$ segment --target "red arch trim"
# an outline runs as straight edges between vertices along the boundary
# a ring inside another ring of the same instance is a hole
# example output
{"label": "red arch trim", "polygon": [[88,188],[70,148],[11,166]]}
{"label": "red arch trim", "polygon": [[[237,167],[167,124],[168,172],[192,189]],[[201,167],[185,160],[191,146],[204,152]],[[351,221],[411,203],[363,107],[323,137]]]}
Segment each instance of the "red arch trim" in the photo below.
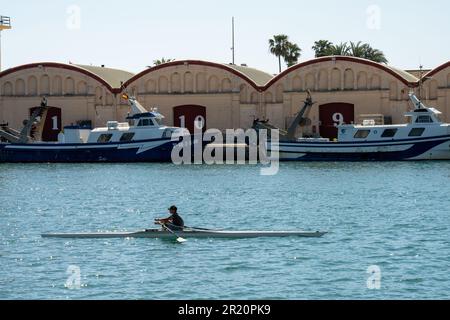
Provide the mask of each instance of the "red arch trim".
{"label": "red arch trim", "polygon": [[47,62],[37,63],[28,64],[9,69],[4,71],[0,73],[0,78],[6,76],[10,74],[29,69],[36,68],[41,67],[39,66],[46,67],[57,68],[64,69],[81,73],[90,77],[104,85],[111,93],[115,94],[119,94],[122,90],[119,88],[114,88],[103,79],[97,75],[87,70],[74,65],[65,64],[61,63]]}
{"label": "red arch trim", "polygon": [[[423,76],[426,77],[431,77],[435,75],[441,71],[449,67],[450,67],[450,61],[446,63],[445,63],[430,71]],[[425,79],[426,82],[429,79]]]}
{"label": "red arch trim", "polygon": [[262,91],[262,87],[258,86],[255,82],[244,74],[226,65],[210,62],[198,60],[179,60],[181,61],[176,61],[156,66],[148,69],[136,75],[130,79],[124,84],[124,88],[127,88],[130,84],[144,76],[150,73],[155,72],[162,69],[176,66],[187,65],[205,66],[210,67],[221,69],[231,73],[241,78],[250,84],[254,88],[258,91]]}
{"label": "red arch trim", "polygon": [[262,88],[263,91],[267,90],[271,86],[285,76],[294,71],[307,66],[323,62],[336,61],[345,61],[358,63],[370,66],[381,70],[388,73],[396,78],[406,85],[411,87],[415,87],[419,84],[416,82],[410,82],[394,71],[388,67],[378,63],[365,59],[346,56],[328,56],[314,59],[298,64],[286,70],[274,78],[267,84]]}

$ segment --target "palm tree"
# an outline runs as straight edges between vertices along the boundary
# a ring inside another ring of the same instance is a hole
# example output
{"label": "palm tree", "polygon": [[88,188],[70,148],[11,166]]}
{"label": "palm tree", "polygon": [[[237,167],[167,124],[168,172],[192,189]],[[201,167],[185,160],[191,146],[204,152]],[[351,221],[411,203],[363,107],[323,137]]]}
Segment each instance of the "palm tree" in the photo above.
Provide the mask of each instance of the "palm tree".
{"label": "palm tree", "polygon": [[387,64],[389,62],[388,61],[383,52],[377,49],[372,48],[369,44],[365,43],[363,45],[361,41],[357,43],[356,44],[352,42],[350,44],[350,55],[356,57],[358,57],[370,60],[375,62]]}
{"label": "palm tree", "polygon": [[369,46],[367,49],[366,55],[365,58],[373,61],[376,62],[384,64],[388,64],[388,60],[385,55],[381,50],[375,49]]}
{"label": "palm tree", "polygon": [[163,56],[163,58],[156,60],[153,61],[153,65],[156,66],[167,63],[175,61],[175,59],[165,59]]}
{"label": "palm tree", "polygon": [[355,43],[351,41],[349,46],[346,42],[338,44],[340,45],[335,45],[331,42],[327,40],[320,40],[315,42],[315,44],[312,48],[316,53],[316,57],[329,56],[333,55],[344,56],[350,56],[362,58],[370,60],[375,62],[387,64],[388,60],[382,51],[377,49],[372,48],[368,43],[363,43],[360,41]]}
{"label": "palm tree", "polygon": [[269,45],[270,53],[271,53],[277,57],[278,57],[279,63],[279,71],[281,74],[281,68],[282,70],[281,63],[281,58],[286,56],[288,49],[288,43],[289,43],[287,35],[276,35],[273,37],[274,38],[269,40]]}
{"label": "palm tree", "polygon": [[333,45],[333,43],[327,40],[320,40],[315,42],[313,47],[312,48],[315,52],[315,57],[317,58],[321,57],[328,56],[330,55],[331,49]]}
{"label": "palm tree", "polygon": [[296,44],[288,42],[287,47],[286,53],[284,57],[284,59],[288,67],[291,67],[297,64],[299,59],[301,55],[302,49]]}
{"label": "palm tree", "polygon": [[356,43],[352,42],[350,42],[349,50],[349,54],[354,57],[365,58],[368,46],[368,44],[362,44],[362,42],[360,41]]}
{"label": "palm tree", "polygon": [[346,42],[344,43],[341,42],[339,45],[335,45],[333,44],[330,49],[330,55],[341,56],[346,56],[350,55],[350,49],[347,43]]}

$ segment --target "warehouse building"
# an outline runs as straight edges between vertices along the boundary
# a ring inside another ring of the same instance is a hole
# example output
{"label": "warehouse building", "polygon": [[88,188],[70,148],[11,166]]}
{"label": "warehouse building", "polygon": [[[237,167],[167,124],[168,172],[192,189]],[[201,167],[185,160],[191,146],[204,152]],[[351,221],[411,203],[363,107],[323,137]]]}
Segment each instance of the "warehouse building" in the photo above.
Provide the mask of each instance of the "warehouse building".
{"label": "warehouse building", "polygon": [[403,115],[411,106],[408,101],[408,92],[413,89],[426,103],[436,107],[443,113],[443,120],[450,123],[450,62],[426,73],[421,86],[418,71],[405,71],[359,58],[337,56],[314,59],[297,65],[276,76],[248,67],[193,60],[177,61],[150,68],[136,75],[125,71],[102,67],[55,63],[37,63],[16,67],[0,73],[0,122],[7,123],[12,127],[19,129],[35,107],[39,105],[43,96],[47,97],[51,109],[45,136],[48,141],[56,140],[58,134],[64,126],[79,123],[96,127],[103,126],[110,120],[124,121],[130,109],[121,97],[124,92],[134,95],[148,109],[156,107],[165,116],[167,125],[185,126],[192,130],[196,117],[201,116],[205,119],[207,128],[227,129],[232,128],[251,128],[254,118],[265,119],[282,128],[286,128],[302,106],[308,90],[312,92],[315,105],[308,115],[310,120],[302,130],[304,134],[318,134],[333,139],[337,134],[336,123],[359,123],[366,119],[373,119],[380,123],[401,123],[405,121]]}

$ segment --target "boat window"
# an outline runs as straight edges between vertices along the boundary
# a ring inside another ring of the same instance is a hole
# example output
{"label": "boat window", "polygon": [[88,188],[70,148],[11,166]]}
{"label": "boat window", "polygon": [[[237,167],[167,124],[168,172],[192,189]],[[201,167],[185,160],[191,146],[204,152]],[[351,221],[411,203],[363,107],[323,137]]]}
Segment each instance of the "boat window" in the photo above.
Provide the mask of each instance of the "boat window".
{"label": "boat window", "polygon": [[418,137],[422,136],[425,131],[425,128],[414,128],[414,130],[413,128],[409,134],[409,137]]}
{"label": "boat window", "polygon": [[132,141],[135,135],[135,133],[124,133],[121,138],[120,141],[121,142],[128,142]]}
{"label": "boat window", "polygon": [[365,139],[370,135],[371,131],[372,130],[358,130],[354,137],[357,139]]}
{"label": "boat window", "polygon": [[111,138],[112,140],[113,135],[111,134],[101,134],[103,135],[99,135],[101,136],[99,137],[97,142],[100,143],[106,143],[110,142]]}
{"label": "boat window", "polygon": [[138,125],[139,127],[152,126],[153,126],[153,121],[152,123],[151,119],[141,119]]}
{"label": "boat window", "polygon": [[391,138],[395,137],[395,136],[398,131],[398,129],[387,129],[383,132],[382,137],[383,138]]}
{"label": "boat window", "polygon": [[162,119],[154,118],[156,119],[154,119],[157,125],[162,126],[163,126],[163,122]]}
{"label": "boat window", "polygon": [[166,129],[163,134],[163,138],[171,138],[174,133],[175,133],[174,131],[170,129]]}
{"label": "boat window", "polygon": [[419,116],[416,121],[416,123],[433,123],[433,121],[431,117],[429,116]]}

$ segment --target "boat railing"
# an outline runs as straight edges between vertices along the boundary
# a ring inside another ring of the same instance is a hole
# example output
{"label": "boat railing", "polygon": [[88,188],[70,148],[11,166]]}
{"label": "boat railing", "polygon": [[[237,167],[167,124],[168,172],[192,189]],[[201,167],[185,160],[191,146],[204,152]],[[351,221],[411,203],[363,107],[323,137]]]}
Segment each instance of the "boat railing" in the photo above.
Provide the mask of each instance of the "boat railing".
{"label": "boat railing", "polygon": [[330,139],[326,138],[298,138],[297,142],[330,142]]}
{"label": "boat railing", "polygon": [[116,121],[109,121],[107,124],[108,131],[109,130],[116,130],[120,128],[128,128],[131,126],[127,123],[120,123]]}
{"label": "boat railing", "polygon": [[374,126],[376,125],[376,121],[374,120],[364,120],[363,122],[363,126]]}

